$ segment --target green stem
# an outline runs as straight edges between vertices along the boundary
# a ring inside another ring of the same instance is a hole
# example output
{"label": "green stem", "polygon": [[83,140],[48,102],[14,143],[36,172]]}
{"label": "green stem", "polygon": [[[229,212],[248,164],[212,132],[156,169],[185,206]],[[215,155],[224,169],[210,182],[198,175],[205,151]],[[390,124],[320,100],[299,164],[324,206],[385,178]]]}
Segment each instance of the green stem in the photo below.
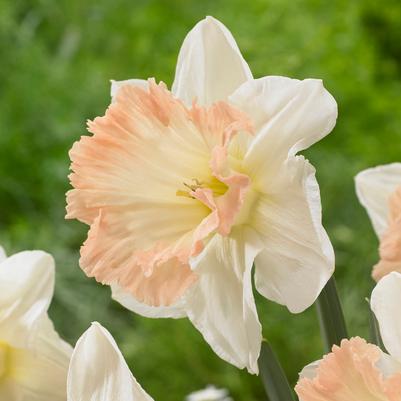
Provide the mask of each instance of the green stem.
{"label": "green stem", "polygon": [[262,343],[261,353],[258,362],[260,372],[260,376],[264,386],[267,396],[270,401],[295,401],[294,395],[279,361],[269,343],[264,339]]}
{"label": "green stem", "polygon": [[340,345],[341,340],[348,337],[345,321],[336,287],[334,276],[332,276],[322,291],[317,300],[316,303],[320,327],[326,352],[330,352],[334,344]]}

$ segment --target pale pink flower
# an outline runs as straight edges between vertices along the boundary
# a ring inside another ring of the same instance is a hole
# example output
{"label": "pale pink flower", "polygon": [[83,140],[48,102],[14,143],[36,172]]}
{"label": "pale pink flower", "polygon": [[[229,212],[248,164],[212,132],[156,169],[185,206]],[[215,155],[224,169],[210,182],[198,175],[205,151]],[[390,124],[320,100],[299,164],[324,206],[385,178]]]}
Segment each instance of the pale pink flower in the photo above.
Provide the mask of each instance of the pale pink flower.
{"label": "pale pink flower", "polygon": [[335,125],[337,110],[336,102],[319,80],[309,79],[303,81],[275,76],[254,79],[231,34],[219,21],[209,17],[196,25],[186,38],[179,55],[175,79],[171,91],[162,83],[158,84],[153,80],[131,80],[112,83],[112,102],[105,115],[88,123],[93,136],[84,136],[71,149],[71,182],[74,188],[67,196],[67,218],[76,218],[90,226],[88,238],[81,250],[81,266],[87,275],[112,286],[114,298],[133,311],[151,317],[188,317],[220,357],[241,368],[256,372],[262,336],[252,289],[252,269],[254,263],[256,288],[265,297],[288,307],[291,312],[301,312],[312,304],[333,272],[334,258],[332,246],[322,225],[320,197],[314,169],[304,157],[295,155],[327,135]]}
{"label": "pale pink flower", "polygon": [[401,302],[401,274],[394,272],[381,279],[372,292],[371,306],[378,320],[383,341],[389,354],[385,353],[378,347],[358,337],[350,340],[343,339],[340,347],[334,346],[332,352],[319,361],[308,366],[301,372],[301,378],[295,388],[301,401],[401,401],[401,320],[399,312],[399,306]]}
{"label": "pale pink flower", "polygon": [[7,257],[0,246],[0,401],[66,401],[66,386],[68,366],[72,348],[60,338],[55,330],[47,312],[53,294],[55,269],[53,259],[50,255],[40,251],[26,251]]}
{"label": "pale pink flower", "polygon": [[367,211],[376,233],[380,240],[380,261],[374,266],[372,274],[373,278],[377,281],[387,274],[393,271],[401,271],[401,163],[394,163],[364,170],[355,177],[358,198]]}

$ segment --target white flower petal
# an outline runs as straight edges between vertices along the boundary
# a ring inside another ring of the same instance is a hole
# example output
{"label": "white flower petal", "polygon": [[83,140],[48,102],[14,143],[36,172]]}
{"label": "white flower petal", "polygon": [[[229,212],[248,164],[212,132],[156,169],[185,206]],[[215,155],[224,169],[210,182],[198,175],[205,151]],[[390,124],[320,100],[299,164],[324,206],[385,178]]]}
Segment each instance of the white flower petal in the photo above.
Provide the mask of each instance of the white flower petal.
{"label": "white flower petal", "polygon": [[5,260],[7,256],[6,255],[4,248],[0,246],[0,263]]}
{"label": "white flower petal", "polygon": [[383,342],[389,354],[400,362],[401,362],[401,317],[400,313],[401,297],[401,274],[397,272],[392,272],[380,280],[372,292],[371,299],[371,308],[375,315],[378,321]]}
{"label": "white flower petal", "polygon": [[22,399],[32,401],[66,401],[66,385],[68,369],[72,348],[60,338],[56,332],[52,323],[47,316],[44,316],[33,339],[29,345],[29,349],[16,349],[12,351],[13,373],[12,374],[15,386]]}
{"label": "white flower petal", "polygon": [[182,45],[178,58],[175,78],[172,88],[173,94],[182,100],[189,106],[196,97],[198,103],[202,105],[209,105],[218,100],[224,100],[245,81],[252,79],[252,74],[237,45],[231,33],[222,23],[211,17],[207,18],[201,21],[189,32]]}
{"label": "white flower petal", "polygon": [[249,115],[255,126],[256,136],[245,157],[245,163],[256,173],[264,174],[269,171],[274,171],[273,164],[277,161],[282,161],[289,155],[294,155],[299,151],[307,148],[327,135],[334,127],[337,116],[337,105],[335,100],[325,88],[320,80],[308,79],[302,81],[285,77],[269,76],[244,83],[230,98],[231,102]]}
{"label": "white flower petal", "polygon": [[313,379],[315,378],[317,374],[317,370],[321,361],[322,360],[317,360],[305,366],[299,374],[299,378],[302,379],[304,378]]}
{"label": "white flower petal", "polygon": [[382,373],[386,379],[393,375],[399,373],[401,373],[401,363],[391,356],[384,352],[383,351],[380,359],[377,363],[376,365]]}
{"label": "white flower petal", "polygon": [[397,187],[401,185],[401,163],[393,163],[387,165],[379,166],[365,170],[356,175],[355,180],[356,188],[356,192],[360,202],[365,208],[371,220],[376,233],[380,238],[388,226],[389,202],[390,195],[395,191]]}
{"label": "white flower petal", "polygon": [[53,294],[54,286],[54,261],[51,255],[41,251],[24,251],[11,256],[0,264],[0,340],[17,347],[24,347],[27,343],[33,334],[37,324],[47,311]]}
{"label": "white flower petal", "polygon": [[225,389],[219,389],[213,386],[209,386],[204,389],[193,392],[186,396],[185,401],[233,401],[228,395],[228,391]]}
{"label": "white flower petal", "polygon": [[111,80],[111,96],[113,100],[120,88],[126,85],[133,85],[138,86],[144,89],[148,89],[148,82],[147,80],[139,79],[127,79],[129,80],[125,80],[119,81]]}
{"label": "white flower petal", "polygon": [[132,295],[125,291],[118,285],[115,284],[111,286],[112,292],[112,298],[126,308],[131,311],[146,317],[153,318],[179,318],[186,317],[186,312],[184,306],[183,300],[181,300],[177,303],[171,306],[164,306],[156,307],[147,305],[136,300]]}
{"label": "white flower petal", "polygon": [[311,306],[334,271],[334,252],[330,241],[321,223],[321,206],[319,188],[315,178],[315,170],[303,157],[297,156],[288,159],[281,172],[278,183],[272,183],[273,192],[260,196],[258,203],[255,205],[251,224],[264,238],[265,248],[255,259],[255,284],[258,291],[267,298],[281,304],[286,305],[291,312],[298,313]]}
{"label": "white flower petal", "polygon": [[146,393],[135,379],[129,369],[118,347],[110,333],[98,323],[94,323],[82,336],[78,341],[73,353],[69,369],[67,387],[68,401],[152,401],[152,398]]}
{"label": "white flower petal", "polygon": [[246,367],[250,373],[258,373],[257,361],[259,356],[261,344],[261,326],[259,322],[252,290],[251,272],[254,258],[261,248],[261,244],[256,234],[249,229],[238,229],[225,238],[217,234],[211,239],[202,253],[191,264],[194,270],[199,273],[199,279],[187,300],[187,315],[197,329],[202,333],[205,339],[217,354],[223,359],[240,368]]}

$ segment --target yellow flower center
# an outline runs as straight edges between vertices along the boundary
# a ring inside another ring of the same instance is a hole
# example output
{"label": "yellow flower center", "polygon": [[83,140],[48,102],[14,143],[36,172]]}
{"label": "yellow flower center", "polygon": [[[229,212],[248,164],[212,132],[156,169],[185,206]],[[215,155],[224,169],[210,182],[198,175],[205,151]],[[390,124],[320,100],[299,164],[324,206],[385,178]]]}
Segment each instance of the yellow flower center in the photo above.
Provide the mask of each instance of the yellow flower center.
{"label": "yellow flower center", "polygon": [[195,191],[202,188],[210,188],[215,196],[219,196],[224,195],[228,188],[227,185],[220,181],[215,177],[211,176],[208,180],[198,180],[197,178],[193,178],[190,182],[183,182],[183,188],[176,191],[176,196],[181,196],[185,197],[192,198],[191,192]]}
{"label": "yellow flower center", "polygon": [[11,350],[9,345],[1,341],[0,342],[0,380],[5,377],[9,370],[10,360],[10,352]]}

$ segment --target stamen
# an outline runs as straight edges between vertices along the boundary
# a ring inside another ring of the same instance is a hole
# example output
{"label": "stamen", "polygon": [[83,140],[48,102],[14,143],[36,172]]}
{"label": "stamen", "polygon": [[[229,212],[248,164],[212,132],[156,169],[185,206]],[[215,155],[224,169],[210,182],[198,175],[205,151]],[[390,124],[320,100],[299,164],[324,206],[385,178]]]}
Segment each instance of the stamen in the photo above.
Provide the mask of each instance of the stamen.
{"label": "stamen", "polygon": [[193,192],[197,190],[197,189],[204,188],[204,183],[200,181],[196,178],[191,178],[192,184],[189,184],[185,182],[183,182],[183,185],[189,190],[177,190],[176,192],[176,196],[182,196],[190,198],[195,199],[191,194],[191,192]]}
{"label": "stamen", "polygon": [[228,187],[223,183],[214,177],[212,177],[206,181],[201,181],[196,178],[192,178],[190,183],[184,181],[183,186],[187,189],[180,189],[176,191],[176,196],[181,196],[193,199],[196,199],[192,196],[192,192],[194,192],[198,189],[205,188],[210,188],[215,196],[219,196],[223,195],[226,191]]}

